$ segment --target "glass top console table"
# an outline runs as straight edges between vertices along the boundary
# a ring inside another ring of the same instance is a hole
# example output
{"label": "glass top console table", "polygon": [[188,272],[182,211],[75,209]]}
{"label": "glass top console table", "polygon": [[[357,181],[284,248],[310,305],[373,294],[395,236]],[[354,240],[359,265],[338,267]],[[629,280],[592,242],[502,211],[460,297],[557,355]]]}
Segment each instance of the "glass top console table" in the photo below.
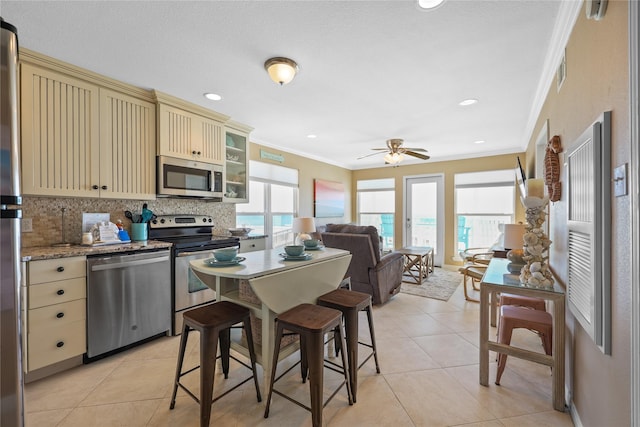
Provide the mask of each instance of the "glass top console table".
{"label": "glass top console table", "polygon": [[[565,345],[564,341],[565,327],[565,294],[563,289],[556,283],[552,289],[527,287],[508,275],[507,264],[510,262],[506,259],[492,258],[480,286],[480,368],[479,383],[484,386],[489,386],[489,350],[550,366],[552,370],[552,396],[554,410],[565,411],[564,391],[565,371]],[[553,326],[552,355],[531,351],[489,340],[490,310],[497,296],[501,292],[512,294],[541,298],[553,302]]]}

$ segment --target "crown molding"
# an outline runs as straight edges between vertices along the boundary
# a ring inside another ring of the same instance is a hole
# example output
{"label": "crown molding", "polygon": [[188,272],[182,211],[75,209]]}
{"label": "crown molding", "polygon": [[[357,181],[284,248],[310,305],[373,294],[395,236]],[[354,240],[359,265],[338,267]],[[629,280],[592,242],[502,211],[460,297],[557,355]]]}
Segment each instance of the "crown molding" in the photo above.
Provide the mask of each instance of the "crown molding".
{"label": "crown molding", "polygon": [[554,81],[557,69],[569,39],[579,15],[583,4],[583,0],[560,1],[560,7],[551,37],[547,54],[545,58],[541,75],[534,97],[530,111],[528,120],[522,136],[522,149],[525,151],[534,132],[534,128],[536,124],[552,83]]}

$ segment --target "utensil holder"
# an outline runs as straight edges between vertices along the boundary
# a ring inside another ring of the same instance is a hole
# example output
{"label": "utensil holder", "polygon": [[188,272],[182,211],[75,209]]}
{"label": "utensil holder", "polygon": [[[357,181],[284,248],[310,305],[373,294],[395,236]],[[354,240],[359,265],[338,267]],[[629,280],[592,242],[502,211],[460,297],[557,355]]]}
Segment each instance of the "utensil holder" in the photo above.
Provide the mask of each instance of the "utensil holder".
{"label": "utensil holder", "polygon": [[148,238],[148,232],[147,223],[131,223],[131,237],[132,241],[146,241]]}

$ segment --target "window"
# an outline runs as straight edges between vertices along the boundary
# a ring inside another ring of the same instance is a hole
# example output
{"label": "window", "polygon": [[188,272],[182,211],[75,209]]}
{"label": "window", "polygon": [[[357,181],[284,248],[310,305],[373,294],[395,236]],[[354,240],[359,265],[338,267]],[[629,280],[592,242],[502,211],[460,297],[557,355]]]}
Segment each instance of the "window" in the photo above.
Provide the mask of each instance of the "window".
{"label": "window", "polygon": [[383,251],[389,251],[394,249],[394,243],[395,182],[393,178],[388,179],[364,180],[357,181],[357,216],[359,225],[372,225],[376,227],[382,239],[382,247]]}
{"label": "window", "polygon": [[514,223],[515,199],[515,189],[513,169],[494,171],[456,174],[455,179],[456,239],[456,246],[459,251],[469,248],[488,248],[497,243],[501,232],[499,224]]}
{"label": "window", "polygon": [[254,233],[258,233],[268,235],[267,242],[267,247],[272,248],[282,247],[293,242],[294,238],[292,231],[292,222],[297,213],[298,195],[298,170],[252,161],[250,161],[250,179],[249,183],[250,197],[250,203],[236,204],[236,227],[251,227]]}

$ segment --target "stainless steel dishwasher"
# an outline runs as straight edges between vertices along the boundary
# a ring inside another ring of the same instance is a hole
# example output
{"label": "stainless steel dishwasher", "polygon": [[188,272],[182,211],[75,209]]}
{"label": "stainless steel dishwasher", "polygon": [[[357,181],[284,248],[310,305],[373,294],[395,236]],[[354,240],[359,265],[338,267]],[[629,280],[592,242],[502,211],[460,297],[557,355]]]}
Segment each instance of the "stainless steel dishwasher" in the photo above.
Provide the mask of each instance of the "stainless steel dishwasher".
{"label": "stainless steel dishwasher", "polygon": [[141,252],[91,257],[87,259],[87,358],[89,359],[171,330],[171,270],[169,249],[152,252]]}

